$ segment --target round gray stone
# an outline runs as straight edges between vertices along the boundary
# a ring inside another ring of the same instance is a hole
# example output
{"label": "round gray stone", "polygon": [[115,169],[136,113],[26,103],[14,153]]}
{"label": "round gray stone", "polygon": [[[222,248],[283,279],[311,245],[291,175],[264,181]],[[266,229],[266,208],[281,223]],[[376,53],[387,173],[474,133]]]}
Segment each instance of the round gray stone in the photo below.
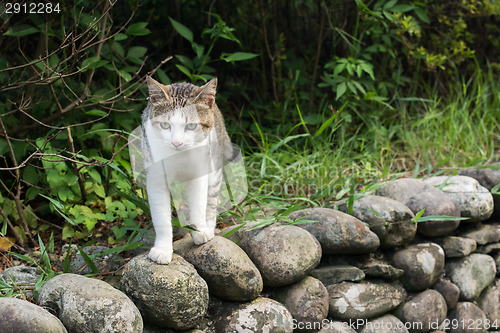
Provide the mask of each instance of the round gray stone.
{"label": "round gray stone", "polygon": [[[491,164],[485,168],[470,168],[461,170],[458,172],[459,174],[471,177],[477,180],[479,183],[490,191],[495,186],[500,183],[500,170],[498,170],[498,167],[500,167],[500,162],[496,162]],[[496,194],[493,194],[494,206],[494,212],[496,216],[500,216],[500,195]],[[493,168],[487,168],[491,166]],[[492,169],[496,167],[497,169]]]}
{"label": "round gray stone", "polygon": [[268,298],[260,297],[250,302],[239,303],[215,300],[211,303],[209,313],[210,318],[213,322],[214,332],[249,332],[258,332],[293,333],[293,321],[292,316],[288,310],[280,303]]}
{"label": "round gray stone", "polygon": [[454,308],[458,302],[460,294],[459,288],[455,284],[450,281],[446,279],[440,279],[437,283],[432,286],[432,288],[440,293],[444,298],[447,304],[448,310]]}
{"label": "round gray stone", "polygon": [[[419,179],[414,179],[404,178],[390,181],[382,185],[376,192],[377,195],[386,196],[399,201],[406,205],[415,214],[425,209],[423,216],[447,216],[460,217],[460,210],[450,198],[446,196],[443,192]],[[456,229],[461,224],[459,220],[446,221],[434,220],[418,223],[417,231],[427,237],[445,236]]]}
{"label": "round gray stone", "polygon": [[324,254],[352,254],[369,253],[377,249],[380,245],[380,241],[376,234],[370,230],[368,226],[357,218],[336,210],[325,208],[312,208],[295,211],[291,213],[288,217],[293,220],[297,220],[301,219],[317,221],[318,222],[301,224],[299,226],[308,231],[320,242]]}
{"label": "round gray stone", "polygon": [[189,234],[186,237],[177,241],[173,244],[175,252],[179,254],[196,268],[201,277],[207,282],[210,293],[214,295],[228,300],[243,301],[254,299],[258,297],[263,288],[263,281],[260,272],[244,251],[237,245],[233,242],[223,237],[216,236],[208,242],[198,246],[194,245],[192,238]]}
{"label": "round gray stone", "polygon": [[[264,286],[274,287],[287,285],[298,281],[307,276],[309,272],[319,264],[322,252],[321,247],[315,237],[305,230],[296,226],[289,225],[275,224],[261,228],[249,230],[256,223],[250,223],[233,234],[228,238],[234,241],[243,249],[258,268],[263,278]],[[222,231],[224,233],[229,229],[227,228]]]}
{"label": "round gray stone", "polygon": [[459,302],[456,307],[448,314],[448,318],[450,321],[450,328],[447,332],[454,333],[486,333],[488,330],[485,325],[487,319],[485,314],[479,307],[474,304],[470,302]]}
{"label": "round gray stone", "polygon": [[381,317],[367,321],[366,325],[361,329],[360,333],[409,333],[405,326],[403,322],[393,315],[388,314]]}
{"label": "round gray stone", "polygon": [[386,280],[396,280],[400,278],[404,275],[404,270],[395,267],[384,262],[376,261],[372,261],[374,262],[369,262],[363,266],[363,271],[368,277],[379,278]]}
{"label": "round gray stone", "polygon": [[[391,198],[387,197],[372,195],[367,195],[354,201],[353,206],[353,216],[364,222],[369,224],[370,229],[378,236],[382,247],[389,248],[405,245],[413,239],[417,231],[417,224],[412,221],[414,214],[409,208],[400,202]],[[344,200],[338,204],[340,212],[348,213],[348,205],[347,200]]]}
{"label": "round gray stone", "polygon": [[0,275],[0,281],[3,281],[9,285],[14,286],[22,290],[27,298],[33,297],[33,290],[36,283],[39,279],[41,275],[39,269],[35,267],[30,267],[23,265],[6,268]]}
{"label": "round gray stone", "polygon": [[321,329],[318,333],[356,333],[356,329],[355,331],[354,328],[350,327],[349,323],[340,321],[329,321],[323,325]]}
{"label": "round gray stone", "polygon": [[59,319],[43,308],[27,301],[14,298],[0,297],[0,310],[1,326],[0,331],[3,333],[30,333],[34,332],[41,333],[66,333],[67,331]]}
{"label": "round gray stone", "polygon": [[446,262],[446,275],[449,276],[452,282],[457,285],[460,290],[460,299],[470,301],[476,299],[486,287],[492,283],[496,274],[496,266],[493,258],[488,255],[474,253],[466,257],[457,259],[451,259]]}
{"label": "round gray stone", "polygon": [[103,281],[74,274],[61,274],[46,282],[40,289],[37,300],[41,306],[50,308],[58,313],[59,318],[67,329],[72,332],[141,332],[143,328],[143,321],[138,309],[134,304],[125,294]]}
{"label": "round gray stone", "polygon": [[478,181],[473,178],[465,176],[438,176],[434,177],[431,177],[424,180],[427,184],[438,187],[456,204],[460,211],[462,217],[467,217],[470,219],[463,222],[479,222],[487,219],[493,214],[494,206],[493,197],[489,190],[480,185]]}
{"label": "round gray stone", "polygon": [[121,288],[135,303],[146,320],[158,326],[184,330],[194,327],[206,313],[209,297],[207,284],[198,274],[195,268],[188,262],[180,256],[174,253],[172,260],[168,265],[160,265],[153,262],[144,254],[130,260],[125,267],[121,281]]}
{"label": "round gray stone", "polygon": [[[425,210],[422,217],[433,216],[460,217],[460,209],[454,204],[452,200],[447,197],[440,191],[434,188],[434,190],[430,190],[419,193],[414,196],[408,201],[405,204],[416,214],[421,211]],[[430,220],[432,221],[418,222],[417,230],[421,234],[428,237],[433,237],[444,236],[449,234],[459,227],[460,221],[458,220],[445,221],[437,220]]]}
{"label": "round gray stone", "polygon": [[500,242],[500,224],[483,224],[485,225],[480,225],[471,230],[461,233],[461,237],[470,238],[476,241],[477,244],[483,245]]}
{"label": "round gray stone", "polygon": [[35,267],[30,267],[23,265],[15,266],[7,268],[0,274],[0,279],[7,283],[11,285],[16,285],[20,286],[25,285],[34,285],[38,280],[40,276],[40,271]]}
{"label": "round gray stone", "polygon": [[392,258],[394,266],[405,271],[401,280],[407,290],[412,291],[419,291],[427,289],[436,282],[437,282],[444,272],[445,258],[444,252],[439,245],[432,243],[424,243],[422,244],[412,245],[395,253]]}
{"label": "round gray stone", "polygon": [[329,311],[329,315],[332,319],[349,320],[363,319],[375,317],[386,313],[397,307],[405,298],[407,294],[405,290],[400,283],[396,282],[391,283],[363,281],[359,283],[347,282],[331,285],[327,287],[330,301]]}
{"label": "round gray stone", "polygon": [[486,316],[492,323],[496,322],[500,328],[500,279],[496,279],[494,283],[489,286],[482,292],[480,296],[477,300],[477,305],[482,309]]}
{"label": "round gray stone", "polygon": [[404,203],[411,199],[415,194],[423,192],[429,189],[431,187],[420,179],[408,178],[401,178],[393,180],[387,182],[382,185],[376,190],[376,194],[381,196],[388,197],[401,202]]}
{"label": "round gray stone", "polygon": [[354,266],[346,265],[334,265],[332,266],[325,266],[314,269],[310,272],[310,275],[320,280],[325,286],[342,282],[343,281],[362,281],[365,277],[365,273],[360,269]]}
{"label": "round gray stone", "polygon": [[[429,289],[413,296],[394,312],[400,320],[412,327],[411,332],[424,333],[428,332],[440,325],[445,320],[447,312],[447,305],[445,300],[439,292]],[[416,326],[415,323],[419,323]]]}
{"label": "round gray stone", "polygon": [[[291,285],[279,288],[273,291],[273,298],[285,306],[291,313],[298,328],[293,331],[300,332],[315,332],[318,331],[307,327],[319,327],[326,318],[328,314],[329,300],[327,290],[321,281],[315,278],[308,276],[300,281]],[[300,329],[302,327],[305,329]]]}
{"label": "round gray stone", "polygon": [[477,244],[475,240],[470,238],[451,236],[449,236],[442,239],[436,240],[443,249],[447,258],[463,257],[468,255],[475,251],[477,247]]}

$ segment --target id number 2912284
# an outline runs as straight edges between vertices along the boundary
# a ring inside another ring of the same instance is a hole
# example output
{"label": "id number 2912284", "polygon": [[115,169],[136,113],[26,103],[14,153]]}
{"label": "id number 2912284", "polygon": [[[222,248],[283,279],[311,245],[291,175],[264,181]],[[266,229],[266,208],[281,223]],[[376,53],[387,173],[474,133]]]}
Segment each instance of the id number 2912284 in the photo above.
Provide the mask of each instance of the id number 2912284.
{"label": "id number 2912284", "polygon": [[45,2],[18,3],[16,2],[6,2],[5,5],[5,14],[43,14],[60,13],[61,11],[59,3]]}

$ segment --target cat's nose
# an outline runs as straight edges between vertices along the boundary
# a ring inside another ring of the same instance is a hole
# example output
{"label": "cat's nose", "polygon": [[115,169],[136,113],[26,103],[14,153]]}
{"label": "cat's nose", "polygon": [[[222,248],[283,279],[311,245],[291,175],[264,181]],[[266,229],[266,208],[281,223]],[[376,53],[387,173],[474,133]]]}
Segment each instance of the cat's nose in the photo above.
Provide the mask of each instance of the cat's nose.
{"label": "cat's nose", "polygon": [[177,148],[181,146],[183,143],[184,142],[178,141],[174,141],[172,144]]}

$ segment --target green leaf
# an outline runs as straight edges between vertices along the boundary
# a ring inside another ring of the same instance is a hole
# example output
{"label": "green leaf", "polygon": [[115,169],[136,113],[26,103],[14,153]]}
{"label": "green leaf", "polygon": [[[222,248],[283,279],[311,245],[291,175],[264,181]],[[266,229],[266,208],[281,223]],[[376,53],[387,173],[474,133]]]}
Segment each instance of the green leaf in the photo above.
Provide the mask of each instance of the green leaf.
{"label": "green leaf", "polygon": [[150,213],[150,209],[148,205],[146,200],[139,197],[135,197],[119,190],[117,190],[117,194],[123,198],[133,203],[138,207],[142,209],[143,211],[148,213],[149,215]]}
{"label": "green leaf", "polygon": [[42,194],[39,195],[49,200],[52,203],[56,209],[60,209],[60,210],[64,209],[64,207],[62,203],[55,199],[49,197]]}
{"label": "green leaf", "polygon": [[116,42],[112,44],[113,51],[121,57],[125,57],[125,51],[123,47],[120,43]]}
{"label": "green leaf", "polygon": [[190,42],[193,43],[194,39],[194,36],[191,30],[179,22],[169,17],[169,19],[174,29],[184,38]]}
{"label": "green leaf", "polygon": [[93,109],[84,113],[87,115],[90,115],[99,117],[103,117],[107,115],[107,112],[106,112],[102,110],[97,109]]}
{"label": "green leaf", "polygon": [[[71,244],[71,240],[70,242],[64,259],[63,272],[64,273],[68,273],[70,272],[69,265],[69,261],[71,253],[71,248],[72,250]],[[64,235],[64,228],[63,230],[63,237]],[[63,238],[64,240],[64,237]]]}
{"label": "green leaf", "polygon": [[23,211],[23,215],[29,227],[34,228],[36,228],[38,225],[38,220],[33,210],[30,205],[29,205],[25,207]]}
{"label": "green leaf", "polygon": [[159,78],[161,83],[166,85],[171,84],[171,80],[165,72],[164,70],[160,69],[157,72]]}
{"label": "green leaf", "polygon": [[123,237],[127,233],[127,229],[125,228],[120,228],[116,225],[112,227],[112,230],[115,236],[115,239],[119,239]]}
{"label": "green leaf", "polygon": [[66,239],[74,237],[75,231],[71,226],[65,225],[63,228],[62,235],[62,239]]}
{"label": "green leaf", "polygon": [[119,34],[115,35],[114,39],[115,41],[119,41],[127,39],[128,37],[127,35],[122,33],[117,33]]}
{"label": "green leaf", "polygon": [[23,175],[23,180],[32,185],[36,185],[38,183],[39,179],[39,175],[37,169],[32,166],[26,166],[28,167],[24,168]]}
{"label": "green leaf", "polygon": [[102,181],[101,175],[99,173],[96,169],[91,169],[87,171],[89,172],[88,173],[93,180],[98,183],[101,183]]}
{"label": "green leaf", "polygon": [[414,5],[406,4],[399,4],[401,5],[397,5],[389,9],[393,12],[398,13],[404,13],[412,10],[416,8],[415,7]]}
{"label": "green leaf", "polygon": [[101,185],[96,185],[92,188],[94,189],[94,193],[96,193],[99,197],[104,198],[106,197],[104,187]]}
{"label": "green leaf", "polygon": [[373,66],[370,64],[366,63],[362,63],[359,65],[362,70],[368,74],[369,74],[373,81],[375,78],[373,70]]}
{"label": "green leaf", "polygon": [[134,46],[129,49],[127,53],[127,58],[141,58],[146,54],[148,50],[146,47],[138,46]]}
{"label": "green leaf", "polygon": [[80,254],[83,258],[87,264],[94,274],[98,274],[99,272],[96,266],[92,260],[81,248],[82,247],[77,246],[78,250],[79,250]]}
{"label": "green leaf", "polygon": [[425,211],[425,209],[423,209],[421,210],[415,214],[415,216],[413,220],[415,222],[416,222],[421,218]]}
{"label": "green leaf", "polygon": [[18,37],[26,36],[32,34],[38,33],[39,31],[38,29],[29,25],[25,24],[21,24],[13,27],[4,33],[3,35],[7,36]]}
{"label": "green leaf", "polygon": [[70,188],[66,187],[60,187],[57,192],[59,199],[63,201],[64,202],[68,200],[73,200],[74,198],[74,194]]}
{"label": "green leaf", "polygon": [[143,242],[137,242],[139,243],[128,244],[130,245],[125,244],[117,247],[105,250],[98,253],[96,253],[96,255],[103,256],[110,254],[118,253],[123,251],[133,249],[141,246],[145,243]]}
{"label": "green leaf", "polygon": [[416,7],[415,9],[415,13],[421,21],[427,24],[430,24],[430,20],[428,15],[426,11],[423,9],[419,7]]}
{"label": "green leaf", "polygon": [[258,54],[243,52],[236,52],[231,54],[227,53],[223,54],[220,59],[227,61],[225,62],[243,61],[251,59],[256,57],[260,55]]}
{"label": "green leaf", "polygon": [[203,45],[200,45],[194,42],[192,42],[191,45],[196,54],[197,57],[200,58],[202,57],[205,49]]}
{"label": "green leaf", "polygon": [[245,222],[234,228],[222,235],[222,237],[228,237],[230,236],[246,225],[246,222]]}
{"label": "green leaf", "polygon": [[131,25],[127,28],[125,33],[130,36],[130,35],[141,36],[150,34],[151,32],[150,30],[145,27],[148,25],[148,22],[139,22]]}
{"label": "green leaf", "polygon": [[[49,200],[53,206],[56,212],[59,214],[67,221],[72,225],[76,225],[77,223],[70,218],[65,214],[61,211],[64,209],[64,206],[58,201],[52,198],[46,196],[42,194],[38,194],[41,196]],[[64,235],[64,231],[63,229],[63,233]]]}
{"label": "green leaf", "polygon": [[30,262],[35,263],[36,261],[34,259],[21,254],[15,253],[8,251],[7,252],[18,258],[27,262]]}
{"label": "green leaf", "polygon": [[86,227],[86,228],[89,233],[93,231],[96,224],[97,224],[98,220],[95,218],[86,218],[84,223]]}
{"label": "green leaf", "polygon": [[335,66],[333,74],[334,76],[338,76],[346,67],[346,63],[342,62],[340,62]]}
{"label": "green leaf", "polygon": [[193,60],[185,56],[180,55],[176,55],[175,57],[182,65],[191,70],[193,70],[195,66],[194,65]]}
{"label": "green leaf", "polygon": [[120,70],[119,73],[122,78],[126,81],[130,81],[132,78],[132,76],[128,73],[126,71]]}
{"label": "green leaf", "polygon": [[499,191],[500,187],[500,183],[496,185],[491,189],[491,191],[490,192],[497,195],[500,195]]}
{"label": "green leaf", "polygon": [[302,219],[303,218],[288,222],[287,224],[292,225],[297,225],[304,224],[320,222],[317,220],[312,220]]}
{"label": "green leaf", "polygon": [[341,98],[346,92],[347,90],[347,86],[346,82],[341,82],[336,88],[336,98],[337,100]]}
{"label": "green leaf", "polygon": [[91,67],[94,63],[95,65],[100,59],[99,55],[94,57],[92,57],[85,59],[82,63],[82,64],[81,68],[84,69],[93,68]]}
{"label": "green leaf", "polygon": [[439,215],[428,215],[430,216],[421,217],[417,219],[417,216],[415,216],[414,221],[415,222],[438,221],[456,221],[469,220],[469,218],[467,217],[444,216]]}
{"label": "green leaf", "polygon": [[178,64],[175,66],[183,73],[190,78],[192,77],[192,75],[189,69],[182,65]]}

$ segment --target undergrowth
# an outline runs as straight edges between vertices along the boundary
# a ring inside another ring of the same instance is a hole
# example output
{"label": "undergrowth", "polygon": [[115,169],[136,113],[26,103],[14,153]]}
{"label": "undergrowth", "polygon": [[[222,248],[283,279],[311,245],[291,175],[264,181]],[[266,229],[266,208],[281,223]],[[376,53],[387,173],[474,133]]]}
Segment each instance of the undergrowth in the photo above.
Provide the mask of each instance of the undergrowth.
{"label": "undergrowth", "polygon": [[[243,145],[247,144],[246,166],[249,183],[250,200],[257,206],[274,199],[272,206],[281,206],[287,210],[289,205],[329,207],[335,201],[345,198],[352,190],[368,193],[376,189],[382,181],[399,177],[421,177],[446,172],[451,174],[462,168],[486,164],[498,159],[500,139],[499,135],[500,121],[500,85],[491,70],[485,73],[478,70],[477,74],[467,81],[457,76],[456,84],[449,87],[447,96],[441,96],[433,85],[426,85],[426,98],[397,96],[390,105],[376,104],[373,108],[358,109],[358,113],[364,115],[362,123],[354,125],[348,122],[349,117],[341,113],[351,112],[346,108],[325,107],[322,111],[322,122],[312,127],[307,121],[299,107],[295,108],[302,121],[286,133],[264,133],[256,122],[254,135],[245,139]],[[398,110],[397,117],[384,118],[384,108],[394,108]],[[356,135],[351,135],[352,130],[351,126],[357,126]]]}

